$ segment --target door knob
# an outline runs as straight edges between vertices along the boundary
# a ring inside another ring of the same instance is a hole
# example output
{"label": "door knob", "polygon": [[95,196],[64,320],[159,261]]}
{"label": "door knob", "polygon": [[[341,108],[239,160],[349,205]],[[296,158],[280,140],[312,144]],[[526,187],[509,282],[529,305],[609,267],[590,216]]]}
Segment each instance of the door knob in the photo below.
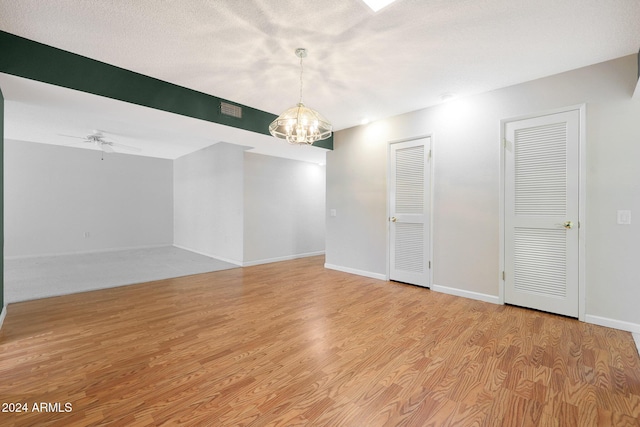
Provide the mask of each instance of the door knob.
{"label": "door knob", "polygon": [[396,217],[392,217],[390,218],[391,222],[395,222],[394,223],[398,220],[397,219]]}
{"label": "door knob", "polygon": [[572,221],[567,221],[563,223],[556,224],[557,226],[561,226],[565,228],[566,229],[570,229],[574,226],[573,225]]}

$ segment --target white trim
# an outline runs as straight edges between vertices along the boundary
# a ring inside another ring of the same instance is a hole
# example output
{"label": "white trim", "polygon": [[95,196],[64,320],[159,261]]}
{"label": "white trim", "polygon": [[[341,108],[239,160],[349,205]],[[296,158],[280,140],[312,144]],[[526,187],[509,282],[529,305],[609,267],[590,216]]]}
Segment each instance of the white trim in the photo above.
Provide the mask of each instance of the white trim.
{"label": "white trim", "polygon": [[433,284],[431,287],[431,290],[438,292],[456,296],[461,297],[482,301],[495,304],[500,304],[499,297],[497,296],[470,291]]}
{"label": "white trim", "polygon": [[[638,64],[638,75],[637,82],[635,88],[635,89],[632,95],[632,99],[640,99],[640,57],[639,57],[637,62]],[[639,53],[638,51],[638,56],[640,56],[640,51]]]}
{"label": "white trim", "polygon": [[67,256],[91,254],[94,254],[133,250],[150,249],[175,246],[171,244],[158,244],[156,245],[150,245],[129,247],[125,247],[101,249],[82,251],[77,251],[57,253],[46,253],[34,255],[29,255],[7,256],[4,257],[5,260],[15,260],[30,259],[44,257]]}
{"label": "white trim", "polygon": [[632,333],[632,336],[636,344],[637,349],[638,351],[639,356],[640,354],[640,333]]}
{"label": "white trim", "polygon": [[504,291],[505,283],[502,277],[502,273],[505,269],[505,244],[504,240],[505,214],[505,148],[504,144],[505,136],[505,127],[508,122],[523,120],[543,116],[578,110],[580,115],[579,142],[579,196],[579,219],[579,281],[579,307],[578,320],[587,322],[585,314],[586,306],[586,217],[586,141],[587,137],[586,114],[586,103],[515,117],[500,120],[500,142],[499,210],[499,267],[498,274],[499,294],[498,299],[500,304],[504,304]]}
{"label": "white trim", "polygon": [[177,248],[185,250],[201,255],[211,258],[237,265],[238,266],[243,266],[243,265],[242,261],[235,260],[229,259],[215,255],[195,250],[194,249],[175,244],[171,245]]}
{"label": "white trim", "polygon": [[429,206],[429,252],[429,258],[428,262],[430,263],[429,272],[429,284],[433,285],[434,257],[434,240],[433,236],[434,228],[434,192],[435,184],[434,186],[435,170],[435,139],[432,133],[430,136],[430,156],[429,160],[430,164],[430,186],[429,191],[430,195]]}
{"label": "white trim", "polygon": [[243,262],[242,265],[244,267],[252,266],[271,263],[296,259],[315,256],[324,255],[326,251],[318,251],[316,252],[304,253],[272,258],[250,261]]}
{"label": "white trim", "polygon": [[637,334],[640,334],[640,324],[629,322],[613,319],[592,315],[585,315],[585,322],[598,325],[630,332]]}
{"label": "white trim", "polygon": [[579,282],[578,286],[579,298],[579,310],[578,319],[585,322],[586,308],[586,228],[587,224],[586,215],[586,196],[587,192],[586,177],[587,168],[586,151],[587,141],[586,108],[586,104],[582,104],[579,109],[580,113],[579,158],[579,192],[578,199],[579,205],[578,209],[579,227],[578,231],[579,239],[579,264],[578,268]]}
{"label": "white trim", "polygon": [[6,305],[2,307],[2,311],[0,313],[0,329],[1,329],[5,318],[7,313],[7,307]]}
{"label": "white trim", "polygon": [[387,280],[386,275],[384,274],[370,272],[351,268],[347,267],[339,266],[325,263],[324,266],[325,268],[343,272],[371,278],[381,280]]}
{"label": "white trim", "polygon": [[390,163],[391,159],[391,145],[397,143],[412,141],[426,138],[430,138],[430,147],[429,145],[430,154],[428,159],[430,172],[429,181],[429,243],[429,259],[426,261],[431,264],[428,273],[428,283],[426,287],[429,288],[433,282],[433,272],[434,268],[433,257],[434,249],[433,245],[434,215],[434,180],[435,174],[434,170],[435,166],[435,139],[433,133],[429,133],[419,136],[401,139],[393,140],[387,142],[387,156],[386,205],[386,216],[387,220],[386,233],[386,245],[387,251],[385,276],[383,280],[390,280],[390,259],[391,255],[390,240],[390,226],[389,222],[390,214],[390,208],[389,191],[391,180],[390,173],[391,167]]}
{"label": "white trim", "polygon": [[637,81],[634,92],[633,91],[632,98],[635,99],[640,99],[640,51],[636,54],[637,72]]}
{"label": "white trim", "polygon": [[505,119],[500,120],[499,139],[499,163],[500,161],[499,170],[499,234],[498,238],[499,242],[499,266],[497,274],[498,278],[498,287],[499,291],[498,298],[499,304],[504,305],[505,301],[504,294],[505,282],[503,274],[505,270],[505,196],[505,179],[506,169],[505,160],[506,156],[505,151],[505,140],[506,136],[505,131],[507,120]]}

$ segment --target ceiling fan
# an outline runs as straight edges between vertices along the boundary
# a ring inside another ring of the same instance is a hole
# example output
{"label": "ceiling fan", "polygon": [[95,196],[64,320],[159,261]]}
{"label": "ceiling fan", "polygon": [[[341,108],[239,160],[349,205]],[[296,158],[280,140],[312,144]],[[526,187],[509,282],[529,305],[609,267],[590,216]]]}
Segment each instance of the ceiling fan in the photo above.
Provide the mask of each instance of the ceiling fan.
{"label": "ceiling fan", "polygon": [[93,144],[103,152],[101,153],[110,153],[119,152],[120,150],[134,152],[139,152],[142,150],[139,148],[122,144],[107,140],[104,135],[102,131],[98,130],[93,130],[93,132],[85,137],[81,137],[72,135],[68,135],[60,134],[62,136],[74,138],[81,139],[83,143],[89,143]]}

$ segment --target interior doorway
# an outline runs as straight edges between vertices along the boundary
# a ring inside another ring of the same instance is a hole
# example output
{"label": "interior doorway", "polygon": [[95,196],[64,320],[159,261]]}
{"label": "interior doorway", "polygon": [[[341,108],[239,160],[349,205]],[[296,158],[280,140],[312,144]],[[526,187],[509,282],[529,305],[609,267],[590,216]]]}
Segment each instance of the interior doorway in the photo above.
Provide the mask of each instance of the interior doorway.
{"label": "interior doorway", "polygon": [[584,294],[581,278],[581,268],[584,258],[582,233],[584,204],[581,168],[583,152],[583,109],[575,108],[556,112],[503,121],[503,187],[502,298],[507,303],[573,317],[581,317]]}
{"label": "interior doorway", "polygon": [[430,287],[431,205],[431,136],[391,143],[389,147],[389,185],[388,189],[389,211],[389,279],[425,287]]}

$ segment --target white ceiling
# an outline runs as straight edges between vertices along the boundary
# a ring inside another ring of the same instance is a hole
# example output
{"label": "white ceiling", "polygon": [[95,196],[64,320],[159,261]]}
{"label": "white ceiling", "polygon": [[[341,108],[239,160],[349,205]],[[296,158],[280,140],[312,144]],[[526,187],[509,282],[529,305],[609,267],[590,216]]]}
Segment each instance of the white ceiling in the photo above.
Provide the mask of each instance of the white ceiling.
{"label": "white ceiling", "polygon": [[137,152],[115,147],[116,151],[126,154],[172,159],[177,158],[219,142],[229,142],[249,147],[252,152],[310,162],[324,164],[326,150],[321,148],[291,145],[269,136],[119,101],[5,74],[0,72],[0,83],[5,99],[5,137],[10,139],[68,146],[87,149],[99,150],[94,144],[83,142],[80,138],[101,130],[106,140],[141,150]]}
{"label": "white ceiling", "polygon": [[[363,119],[373,120],[438,104],[442,94],[470,95],[558,73],[638,52],[640,45],[640,0],[399,0],[375,13],[360,0],[185,0],[177,1],[143,0],[130,1],[40,0],[0,0],[0,29],[30,39],[252,107],[277,114],[298,102],[299,66],[294,49],[305,46],[310,54],[305,60],[304,103],[325,115],[338,130],[360,124]],[[42,142],[57,141],[57,133],[87,135],[93,128],[113,133],[113,141],[142,147],[144,155],[172,158],[220,141],[258,147],[259,152],[321,163],[326,151],[312,147],[293,147],[269,137],[148,109],[0,74],[0,84],[7,99],[7,137]],[[42,124],[33,126],[33,117],[42,118]]]}

